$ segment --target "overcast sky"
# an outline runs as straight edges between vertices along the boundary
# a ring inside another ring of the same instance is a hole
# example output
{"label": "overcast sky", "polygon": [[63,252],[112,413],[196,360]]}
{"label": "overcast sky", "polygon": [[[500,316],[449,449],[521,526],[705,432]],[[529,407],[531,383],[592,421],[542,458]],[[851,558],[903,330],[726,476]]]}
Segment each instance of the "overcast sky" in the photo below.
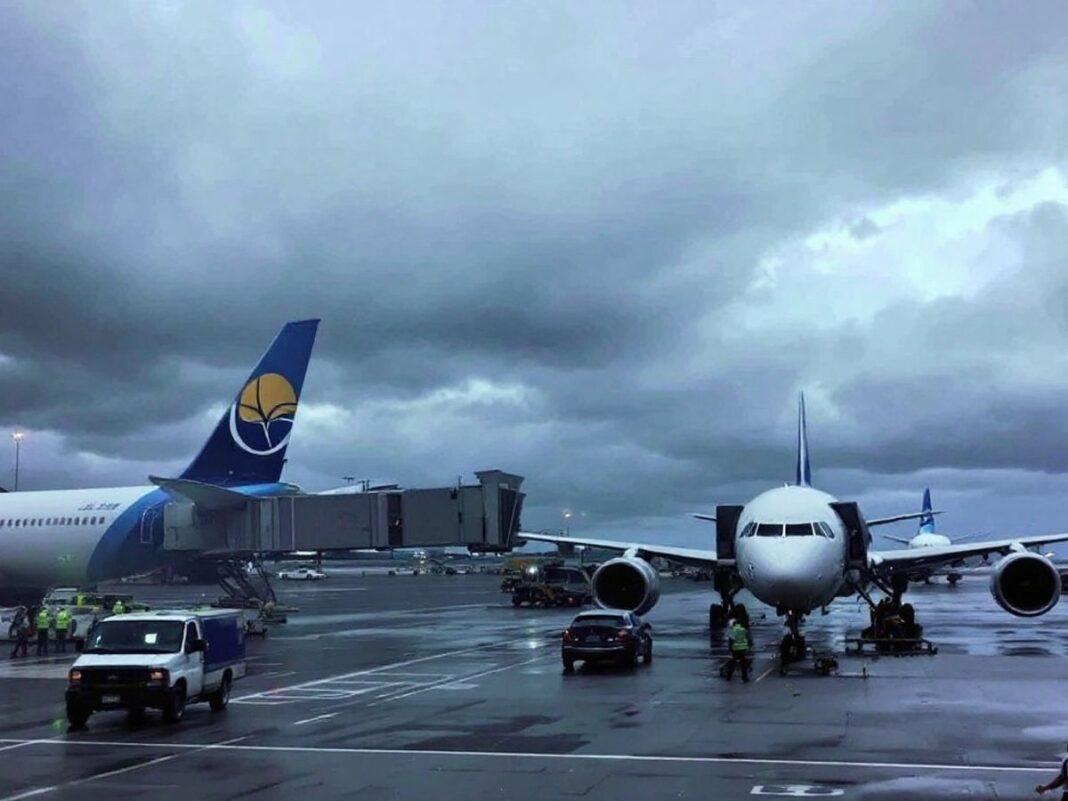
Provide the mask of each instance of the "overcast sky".
{"label": "overcast sky", "polygon": [[[0,429],[26,429],[20,483],[24,490],[143,483],[147,474],[180,472],[284,320],[322,317],[284,476],[313,491],[339,485],[344,474],[432,487],[492,466],[526,475],[526,528],[560,527],[568,509],[572,532],[700,544],[711,533],[686,517],[793,478],[796,395],[807,392],[814,483],[876,515],[915,510],[930,485],[945,533],[1068,530],[1068,11],[1062,3],[753,4],[450,3],[4,3],[0,14]],[[0,484],[11,484],[14,447],[0,443]]]}

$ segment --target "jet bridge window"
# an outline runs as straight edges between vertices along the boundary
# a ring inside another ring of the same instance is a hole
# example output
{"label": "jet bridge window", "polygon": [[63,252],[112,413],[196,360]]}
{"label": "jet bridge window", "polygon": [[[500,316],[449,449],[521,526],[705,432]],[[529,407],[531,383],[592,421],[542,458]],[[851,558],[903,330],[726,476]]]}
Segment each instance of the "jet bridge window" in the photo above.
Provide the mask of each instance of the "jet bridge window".
{"label": "jet bridge window", "polygon": [[783,535],[783,524],[778,524],[760,523],[757,528],[756,536],[762,536],[766,537],[771,536],[778,537]]}
{"label": "jet bridge window", "polygon": [[811,524],[807,523],[801,524],[785,524],[785,532],[786,536],[813,536],[813,529]]}

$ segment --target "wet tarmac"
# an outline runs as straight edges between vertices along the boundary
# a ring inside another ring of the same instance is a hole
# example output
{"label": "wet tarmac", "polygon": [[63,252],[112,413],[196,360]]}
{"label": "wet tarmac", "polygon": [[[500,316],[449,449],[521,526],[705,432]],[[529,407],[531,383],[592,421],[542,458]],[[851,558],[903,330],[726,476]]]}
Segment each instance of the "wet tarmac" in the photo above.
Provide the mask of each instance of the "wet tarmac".
{"label": "wet tarmac", "polygon": [[[910,599],[940,652],[935,656],[861,658],[842,656],[844,641],[867,624],[867,610],[851,600],[808,624],[809,643],[838,653],[841,674],[823,678],[806,669],[780,676],[773,655],[782,630],[773,613],[753,623],[758,652],[751,684],[723,681],[717,674],[726,649],[705,628],[711,586],[674,579],[649,619],[655,627],[655,661],[633,669],[581,669],[569,677],[560,672],[559,633],[572,616],[569,611],[514,609],[492,576],[383,576],[336,569],[323,584],[279,587],[282,598],[303,610],[264,640],[250,639],[249,676],[235,687],[233,703],[221,714],[197,704],[173,727],[151,712],[143,723],[129,723],[121,713],[96,714],[85,732],[67,732],[61,700],[71,656],[0,662],[1,801],[25,798],[88,799],[274,799],[553,798],[625,799],[796,797],[860,799],[1024,798],[1055,773],[1068,733],[1060,721],[1068,648],[1064,605],[1040,620],[1015,620],[996,607],[983,580],[916,587]],[[145,588],[134,591],[149,602],[194,599],[211,588]]]}

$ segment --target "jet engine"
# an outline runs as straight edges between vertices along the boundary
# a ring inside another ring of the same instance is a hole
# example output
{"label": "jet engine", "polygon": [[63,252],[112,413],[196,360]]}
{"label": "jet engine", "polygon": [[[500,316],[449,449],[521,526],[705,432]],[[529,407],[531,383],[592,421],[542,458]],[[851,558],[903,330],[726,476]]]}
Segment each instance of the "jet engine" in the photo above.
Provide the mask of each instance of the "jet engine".
{"label": "jet engine", "polygon": [[640,615],[650,611],[660,598],[659,575],[649,562],[637,557],[623,556],[603,563],[594,574],[592,580],[592,594],[598,605],[607,608],[628,610]]}
{"label": "jet engine", "polygon": [[1005,610],[1014,615],[1024,617],[1034,617],[1047,613],[1058,601],[1062,590],[1060,574],[1050,560],[1044,556],[1028,552],[1018,552],[1007,556],[996,563],[991,574],[991,592],[997,603]]}

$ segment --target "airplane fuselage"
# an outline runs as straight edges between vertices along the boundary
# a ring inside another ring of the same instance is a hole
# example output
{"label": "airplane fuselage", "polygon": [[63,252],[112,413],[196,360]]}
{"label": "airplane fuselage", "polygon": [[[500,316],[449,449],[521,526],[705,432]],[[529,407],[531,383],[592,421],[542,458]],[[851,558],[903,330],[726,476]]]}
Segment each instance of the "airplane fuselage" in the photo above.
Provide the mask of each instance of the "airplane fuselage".
{"label": "airplane fuselage", "polygon": [[[0,494],[0,592],[41,591],[59,585],[88,586],[100,581],[133,575],[158,568],[166,562],[168,553],[163,550],[163,507],[175,499],[156,486],[129,487],[25,492]],[[233,488],[249,495],[271,495],[289,491],[287,485],[265,484]]]}
{"label": "airplane fuselage", "polygon": [[836,596],[844,583],[847,546],[844,525],[830,504],[836,500],[833,496],[806,486],[785,486],[762,493],[745,505],[739,517],[736,536],[736,570],[744,587],[761,602],[780,609],[807,612],[827,604]]}

